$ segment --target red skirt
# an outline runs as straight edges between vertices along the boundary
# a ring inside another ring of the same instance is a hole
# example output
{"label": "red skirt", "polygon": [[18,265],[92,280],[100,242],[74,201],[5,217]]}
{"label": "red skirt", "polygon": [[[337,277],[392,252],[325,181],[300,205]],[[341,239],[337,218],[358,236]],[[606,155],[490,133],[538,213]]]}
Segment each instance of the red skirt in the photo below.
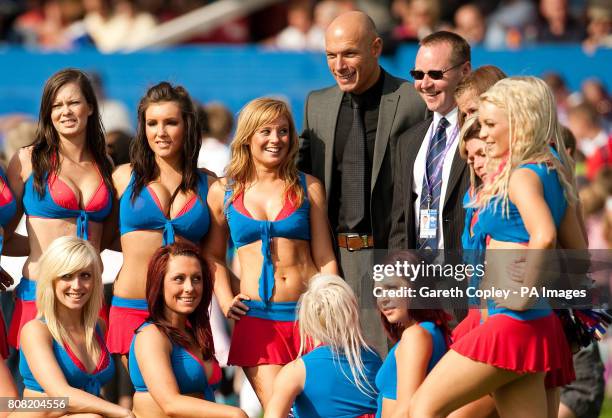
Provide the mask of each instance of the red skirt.
{"label": "red skirt", "polygon": [[[126,299],[113,297],[109,314],[109,325],[106,340],[109,353],[127,355],[135,332],[146,320],[149,315],[146,305],[146,301],[141,299]],[[141,307],[144,302],[144,309]]]}
{"label": "red skirt", "polygon": [[473,329],[477,327],[481,324],[481,308],[469,308],[468,315],[453,329],[451,338],[453,342],[457,341]]}
{"label": "red skirt", "polygon": [[15,303],[13,314],[8,333],[8,344],[16,349],[19,349],[20,333],[23,326],[28,322],[36,318],[37,310],[35,301],[28,301],[17,297]]}
{"label": "red skirt", "polygon": [[566,385],[575,379],[572,355],[560,322],[555,314],[551,312],[548,316],[531,320],[519,320],[503,314],[496,314],[488,317],[485,322],[471,330],[454,342],[451,348],[460,354],[473,360],[489,364],[496,367],[520,373],[528,373],[547,372],[546,379],[546,387],[551,388]]}
{"label": "red skirt", "polygon": [[6,359],[8,356],[9,352],[9,348],[7,340],[6,329],[6,328],[3,315],[1,309],[0,312],[0,358]]}
{"label": "red skirt", "polygon": [[284,365],[296,359],[299,351],[300,341],[298,323],[293,321],[281,321],[259,318],[251,316],[243,316],[235,325],[231,341],[228,364],[244,367],[251,367],[268,364]]}

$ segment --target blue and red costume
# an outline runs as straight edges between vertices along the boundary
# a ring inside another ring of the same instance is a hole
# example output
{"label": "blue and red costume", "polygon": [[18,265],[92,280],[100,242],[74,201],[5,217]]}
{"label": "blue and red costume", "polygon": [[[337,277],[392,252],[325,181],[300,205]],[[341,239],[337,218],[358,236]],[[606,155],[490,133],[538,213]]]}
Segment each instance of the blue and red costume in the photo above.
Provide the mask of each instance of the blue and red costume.
{"label": "blue and red costume", "polygon": [[[213,402],[215,401],[213,386],[221,381],[221,369],[216,361],[212,361],[213,370],[210,380],[207,377],[203,361],[185,348],[177,344],[172,343],[172,349],[170,359],[173,372],[181,394],[202,394],[206,400]],[[138,363],[138,359],[135,352],[135,345],[136,337],[131,342],[129,353],[129,373],[136,392],[148,392],[148,389],[141,373]],[[146,322],[140,326],[136,332],[137,333],[144,328],[153,324]]]}
{"label": "blue and red costume", "polygon": [[[0,168],[0,178],[1,182],[0,187],[0,226],[4,227],[12,220],[16,212],[16,202],[13,194],[8,185],[8,183],[4,172]],[[0,358],[8,358],[9,350],[7,339],[5,322],[1,310],[0,311]],[[2,251],[3,236],[0,236],[0,255]]]}
{"label": "blue and red costume", "polygon": [[[464,195],[463,204],[466,213],[462,238],[463,259],[465,263],[474,266],[478,264],[483,264],[486,247],[486,237],[481,231],[478,224],[479,210],[470,204],[476,198],[473,189],[468,189]],[[467,316],[453,329],[452,336],[452,341],[456,341],[472,329],[479,325],[481,320],[480,303],[480,299],[473,297],[468,300],[469,311]],[[469,279],[468,287],[475,288],[480,288],[480,278],[474,273]]]}
{"label": "blue and red costume", "polygon": [[[89,236],[89,222],[101,223],[110,213],[112,205],[112,193],[100,174],[100,182],[95,192],[82,209],[79,205],[79,200],[72,189],[54,173],[49,174],[45,176],[45,190],[42,196],[34,189],[34,177],[33,172],[28,178],[24,186],[23,203],[25,214],[29,217],[52,219],[77,219],[77,237],[87,240]],[[9,331],[9,344],[18,349],[20,331],[24,324],[35,318],[36,314],[35,298],[36,294],[36,281],[23,277],[15,289],[16,299],[15,307]]]}
{"label": "blue and red costume", "polygon": [[310,205],[307,191],[305,173],[299,173],[300,181],[304,191],[304,199],[298,208],[287,198],[283,208],[274,221],[266,221],[254,219],[244,206],[243,195],[239,195],[227,206],[231,193],[230,189],[225,193],[226,215],[232,240],[237,248],[260,240],[263,260],[258,284],[260,300],[243,301],[250,309],[235,325],[232,337],[228,363],[244,367],[250,367],[266,364],[275,364],[284,365],[295,359],[299,351],[300,339],[296,319],[296,302],[271,302],[274,285],[274,269],[272,261],[271,248],[272,239],[276,237],[310,241],[310,220],[309,215]]}
{"label": "blue and red costume", "polygon": [[[95,335],[101,351],[98,362],[94,370],[89,372],[71,349],[69,345],[64,343],[60,345],[57,341],[53,340],[53,351],[58,364],[60,367],[68,384],[72,387],[85,391],[96,396],[100,396],[101,388],[113,378],[115,370],[114,362],[104,342],[101,331],[98,326]],[[36,380],[29,366],[26,356],[25,356],[21,350],[20,355],[19,369],[26,389],[42,392],[45,391]]]}
{"label": "blue and red costume", "polygon": [[[177,215],[173,218],[166,217],[160,201],[150,186],[144,187],[138,195],[132,198],[135,179],[135,173],[131,175],[130,181],[119,202],[119,222],[121,235],[134,231],[147,230],[163,230],[162,241],[163,246],[174,243],[176,235],[183,237],[195,243],[200,242],[209,229],[210,219],[206,202],[208,190],[208,179],[206,174],[199,172],[197,193],[188,201]],[[107,343],[111,353],[128,354],[134,332],[148,317],[147,303],[145,299],[130,299],[113,296],[109,316],[109,328],[107,338]]]}
{"label": "blue and red costume", "polygon": [[[376,376],[376,386],[379,392],[377,408],[376,418],[382,417],[383,397],[392,400],[397,400],[397,364],[395,354],[399,341],[389,352]],[[417,324],[424,329],[430,334],[432,341],[432,353],[428,363],[426,373],[428,374],[447,351],[448,347],[447,339],[442,330],[437,325],[432,322],[421,322]],[[411,373],[411,370],[405,370],[404,373]]]}
{"label": "blue and red costume", "polygon": [[[366,381],[362,383],[363,387],[361,391],[353,378],[349,363],[345,355],[333,352],[328,346],[323,345],[318,347],[301,357],[304,364],[306,373],[303,391],[295,398],[294,409],[295,416],[299,418],[320,418],[327,417],[350,418],[360,418],[373,417],[376,410],[376,394],[375,377],[381,366],[381,358],[375,352],[362,348],[361,357]],[[365,394],[363,390],[371,392]]]}
{"label": "blue and red costume", "polygon": [[[474,360],[519,373],[529,373],[546,372],[546,388],[568,385],[575,377],[571,352],[560,321],[543,298],[536,300],[535,308],[524,311],[516,311],[499,307],[492,301],[488,299],[488,318],[478,326],[468,331],[452,345],[452,349],[465,356]],[[528,243],[530,238],[517,208],[510,200],[508,216],[502,216],[501,201],[495,200],[479,211],[478,226],[482,233],[495,240],[505,242]],[[564,192],[556,171],[544,164],[529,163],[521,166],[535,172],[541,181],[544,197],[555,223],[558,228],[567,208]]]}

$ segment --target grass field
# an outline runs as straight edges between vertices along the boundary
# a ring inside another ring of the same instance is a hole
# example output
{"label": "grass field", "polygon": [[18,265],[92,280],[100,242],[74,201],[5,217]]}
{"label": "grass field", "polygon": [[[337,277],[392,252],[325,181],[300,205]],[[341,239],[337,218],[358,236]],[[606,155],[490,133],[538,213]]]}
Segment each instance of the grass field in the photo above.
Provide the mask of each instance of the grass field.
{"label": "grass field", "polygon": [[607,397],[604,401],[604,402],[601,414],[600,413],[600,418],[612,418],[612,399]]}

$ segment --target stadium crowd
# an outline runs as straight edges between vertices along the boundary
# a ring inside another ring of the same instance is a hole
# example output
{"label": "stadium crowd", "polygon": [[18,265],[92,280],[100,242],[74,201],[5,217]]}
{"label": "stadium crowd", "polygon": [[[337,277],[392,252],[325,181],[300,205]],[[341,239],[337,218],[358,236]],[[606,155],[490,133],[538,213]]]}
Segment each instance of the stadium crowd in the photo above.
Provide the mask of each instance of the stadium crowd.
{"label": "stadium crowd", "polygon": [[[98,76],[67,68],[50,76],[43,89],[38,120],[2,119],[5,163],[0,194],[3,254],[27,257],[20,278],[0,275],[0,291],[17,284],[14,303],[2,298],[8,329],[0,316],[0,354],[9,361],[0,363],[0,396],[69,396],[68,416],[99,417],[249,416],[298,417],[598,417],[604,394],[604,373],[594,329],[607,321],[589,310],[589,339],[580,346],[565,333],[561,320],[543,301],[474,301],[468,314],[420,307],[414,299],[373,297],[372,266],[376,250],[396,250],[384,262],[430,263],[429,250],[471,249],[483,257],[495,249],[610,249],[612,245],[612,101],[603,83],[586,79],[578,92],[571,92],[557,73],[512,78],[495,66],[472,68],[470,45],[484,44],[494,48],[518,47],[533,42],[581,42],[586,50],[610,45],[612,10],[604,0],[581,4],[577,14],[566,1],[437,2],[412,0],[390,2],[384,10],[401,22],[379,27],[350,0],[283,5],[290,26],[272,37],[246,31],[241,43],[257,39],[280,48],[324,50],[335,85],[308,94],[303,128],[298,134],[289,106],[275,98],[258,98],[247,103],[236,119],[221,103],[196,104],[185,88],[162,80],[143,93],[134,130],[123,104],[106,97]],[[113,47],[111,36],[90,29],[105,20],[132,30],[135,43],[158,23],[202,6],[199,1],[137,5],[131,2],[57,1],[20,10],[7,27],[5,40],[62,49],[93,42],[103,52],[131,43],[124,32]],[[410,82],[391,74],[379,65],[380,56],[402,41],[419,43]],[[487,275],[520,275],[511,280],[537,285],[542,268],[529,259],[512,268],[488,268]],[[122,264],[113,285],[102,286],[101,250],[121,251]],[[378,285],[391,290],[412,285],[401,277],[390,277]],[[84,36],[69,38],[77,22],[86,29]],[[609,287],[609,276],[594,277],[600,287]],[[0,411],[0,416],[46,416],[23,413]],[[17,226],[24,217],[25,231]]]}

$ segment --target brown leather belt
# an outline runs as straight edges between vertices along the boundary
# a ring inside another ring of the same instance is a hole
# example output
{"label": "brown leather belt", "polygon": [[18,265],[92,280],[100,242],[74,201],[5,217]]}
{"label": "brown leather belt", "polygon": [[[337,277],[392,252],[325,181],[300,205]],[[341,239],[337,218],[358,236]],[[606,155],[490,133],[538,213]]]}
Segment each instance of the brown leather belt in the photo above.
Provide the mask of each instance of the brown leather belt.
{"label": "brown leather belt", "polygon": [[373,235],[362,235],[354,233],[342,233],[337,235],[337,242],[339,247],[344,248],[351,252],[354,251],[360,251],[358,250],[373,248],[374,244]]}

